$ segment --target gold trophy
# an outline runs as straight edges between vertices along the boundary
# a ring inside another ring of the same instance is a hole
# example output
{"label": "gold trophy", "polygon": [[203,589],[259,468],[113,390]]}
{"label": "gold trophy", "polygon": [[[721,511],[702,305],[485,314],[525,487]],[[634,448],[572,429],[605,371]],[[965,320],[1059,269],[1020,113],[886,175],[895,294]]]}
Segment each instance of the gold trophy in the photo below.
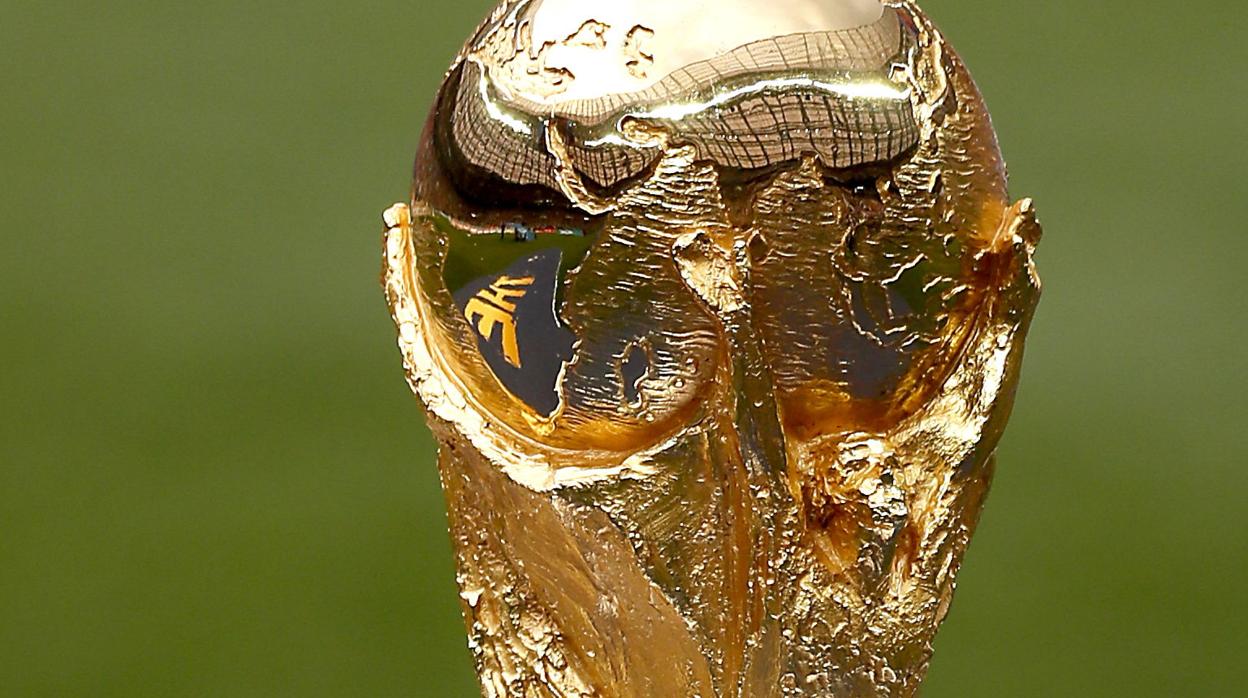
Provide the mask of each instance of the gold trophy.
{"label": "gold trophy", "polygon": [[468,638],[485,697],[679,697],[908,696],[918,691],[992,476],[993,454],[1010,412],[1026,331],[1041,288],[1031,258],[1041,232],[1029,200],[1009,201],[1004,166],[985,105],[964,65],[916,4],[873,0],[506,0],[481,24],[447,72],[421,137],[411,199],[385,212],[384,283],[409,381],[436,435]]}

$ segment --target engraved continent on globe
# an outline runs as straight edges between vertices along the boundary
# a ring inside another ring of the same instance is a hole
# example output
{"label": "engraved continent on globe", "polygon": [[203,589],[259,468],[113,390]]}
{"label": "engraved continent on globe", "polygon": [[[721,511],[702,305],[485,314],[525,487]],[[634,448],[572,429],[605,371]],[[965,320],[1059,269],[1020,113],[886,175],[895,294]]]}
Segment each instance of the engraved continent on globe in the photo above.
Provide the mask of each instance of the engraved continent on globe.
{"label": "engraved continent on globe", "polygon": [[525,0],[498,5],[447,71],[420,140],[411,201],[386,211],[384,280],[410,385],[421,399],[436,437],[469,642],[485,696],[710,697],[912,695],[922,681],[991,477],[994,451],[1010,411],[1027,327],[1040,291],[1031,256],[1041,233],[1029,201],[1010,202],[1003,163],[983,100],[961,61],[914,3],[867,0],[629,0]]}

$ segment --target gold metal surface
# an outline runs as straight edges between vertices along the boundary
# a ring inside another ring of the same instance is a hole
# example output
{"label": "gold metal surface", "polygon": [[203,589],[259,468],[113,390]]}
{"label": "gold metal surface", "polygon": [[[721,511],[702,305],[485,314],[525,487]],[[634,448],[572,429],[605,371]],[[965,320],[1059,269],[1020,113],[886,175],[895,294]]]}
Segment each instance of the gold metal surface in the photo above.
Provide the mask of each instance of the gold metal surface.
{"label": "gold metal surface", "polygon": [[437,439],[469,641],[486,696],[787,696],[913,695],[922,680],[992,474],[994,451],[1010,411],[1028,323],[1040,290],[1031,255],[1041,233],[1030,202],[1008,200],[1004,167],[982,98],[958,57],[914,3],[866,0],[747,2],[519,0],[502,3],[472,37],[447,74],[420,143],[411,201],[386,211],[384,281],[410,386],[420,398]]}

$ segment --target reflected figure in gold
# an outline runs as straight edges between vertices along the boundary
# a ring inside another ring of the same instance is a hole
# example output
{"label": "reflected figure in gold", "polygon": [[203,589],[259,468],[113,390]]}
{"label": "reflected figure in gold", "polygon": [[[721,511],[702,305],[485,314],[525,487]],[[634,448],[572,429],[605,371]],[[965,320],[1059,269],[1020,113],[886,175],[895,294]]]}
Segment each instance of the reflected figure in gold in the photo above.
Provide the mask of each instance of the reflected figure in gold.
{"label": "reflected figure in gold", "polygon": [[420,398],[437,439],[469,640],[485,696],[715,697],[912,695],[925,675],[935,631],[948,611],[957,570],[982,508],[1016,385],[1025,333],[1040,290],[1031,256],[1041,233],[1030,202],[1008,199],[1004,166],[983,100],[961,61],[914,3],[870,0],[624,0],[507,0],[477,29],[447,73],[421,137],[411,200],[386,211],[384,281],[410,386]]}

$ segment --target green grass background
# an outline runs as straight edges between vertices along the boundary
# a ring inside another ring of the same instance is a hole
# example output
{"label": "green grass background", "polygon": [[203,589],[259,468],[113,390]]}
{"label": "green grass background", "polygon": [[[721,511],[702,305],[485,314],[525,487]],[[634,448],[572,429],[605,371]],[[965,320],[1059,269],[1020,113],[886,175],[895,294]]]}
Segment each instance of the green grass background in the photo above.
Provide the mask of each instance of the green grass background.
{"label": "green grass background", "polygon": [[[0,696],[470,696],[475,691],[454,593],[452,564],[429,434],[405,385],[378,282],[380,210],[405,196],[417,133],[444,66],[486,9],[485,2],[85,2],[1,0],[0,10]],[[933,0],[925,5],[967,60],[988,97],[1019,195],[1035,196],[1047,232],[1038,259],[1047,288],[1033,329],[1016,414],[1000,450],[999,474],[933,662],[926,696],[1243,696],[1248,552],[1244,270],[1248,239],[1244,10],[1240,2],[1159,5],[1121,0],[1012,3]]]}

